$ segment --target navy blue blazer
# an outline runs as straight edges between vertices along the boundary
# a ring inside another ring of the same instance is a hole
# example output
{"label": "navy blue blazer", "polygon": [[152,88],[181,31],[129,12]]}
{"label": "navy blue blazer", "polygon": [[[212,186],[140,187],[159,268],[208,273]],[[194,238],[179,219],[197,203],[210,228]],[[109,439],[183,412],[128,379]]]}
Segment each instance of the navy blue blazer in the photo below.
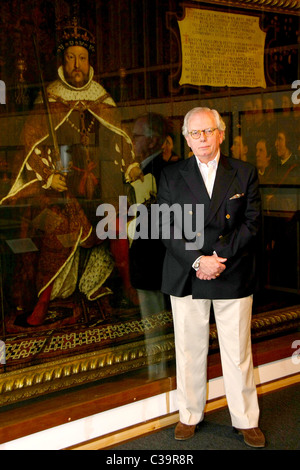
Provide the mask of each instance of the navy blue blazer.
{"label": "navy blue blazer", "polygon": [[[170,212],[170,237],[162,239],[166,249],[166,253],[163,266],[162,289],[164,293],[180,297],[191,295],[195,298],[220,299],[240,298],[253,294],[255,283],[255,253],[257,236],[259,232],[261,219],[261,202],[257,171],[255,167],[251,164],[227,157],[221,154],[216,175],[212,198],[210,199],[196,161],[195,156],[163,169],[161,174],[158,195],[158,205],[167,204],[167,208],[177,203],[177,218],[179,206],[183,214],[180,221],[182,236],[178,238],[178,224]],[[212,255],[214,251],[221,257],[227,258],[225,271],[216,279],[210,280],[199,280],[196,276],[191,264],[201,255]],[[199,228],[197,221],[197,210],[199,212],[199,205],[203,205],[204,213],[203,227]],[[163,231],[165,220],[160,226],[160,237],[166,237],[167,232]],[[195,228],[193,236],[184,228],[188,225]]]}

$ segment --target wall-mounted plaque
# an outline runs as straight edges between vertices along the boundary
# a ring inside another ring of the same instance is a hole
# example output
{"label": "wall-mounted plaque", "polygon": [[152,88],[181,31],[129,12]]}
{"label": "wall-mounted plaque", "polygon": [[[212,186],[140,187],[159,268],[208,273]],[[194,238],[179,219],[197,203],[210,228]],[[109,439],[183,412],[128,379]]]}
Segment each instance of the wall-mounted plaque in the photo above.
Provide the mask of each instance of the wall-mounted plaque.
{"label": "wall-mounted plaque", "polygon": [[182,71],[179,85],[201,86],[258,87],[266,87],[264,72],[264,56],[265,34],[259,27],[259,17],[192,8],[185,8],[185,18],[178,22],[180,31],[182,52]]}

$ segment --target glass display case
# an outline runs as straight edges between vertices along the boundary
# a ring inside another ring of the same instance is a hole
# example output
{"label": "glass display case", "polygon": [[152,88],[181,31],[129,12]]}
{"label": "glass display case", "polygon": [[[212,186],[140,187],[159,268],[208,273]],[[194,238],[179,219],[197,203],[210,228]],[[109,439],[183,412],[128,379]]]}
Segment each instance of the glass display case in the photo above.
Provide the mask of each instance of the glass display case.
{"label": "glass display case", "polygon": [[[253,340],[294,331],[299,325],[299,261],[300,159],[299,11],[297,6],[265,2],[217,1],[179,3],[174,0],[87,0],[83,1],[3,0],[0,6],[0,211],[1,317],[0,406],[89,383],[145,367],[150,381],[167,375],[167,363],[174,360],[174,340],[169,299],[160,292],[164,248],[161,241],[149,235],[149,214],[157,196],[159,176],[151,158],[160,158],[160,167],[191,157],[181,130],[184,114],[196,105],[218,109],[226,123],[226,137],[222,150],[227,155],[247,161],[258,167],[263,205],[262,228],[259,239],[257,289],[254,299]],[[219,349],[212,311],[211,326],[211,353]],[[146,227],[146,236],[140,237],[141,226]]]}

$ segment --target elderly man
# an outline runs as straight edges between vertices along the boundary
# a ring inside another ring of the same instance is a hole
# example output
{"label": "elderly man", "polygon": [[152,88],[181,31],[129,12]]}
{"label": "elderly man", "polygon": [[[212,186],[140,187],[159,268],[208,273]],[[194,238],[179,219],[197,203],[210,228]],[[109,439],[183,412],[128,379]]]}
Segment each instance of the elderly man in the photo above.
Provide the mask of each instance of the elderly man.
{"label": "elderly man", "polygon": [[[220,154],[220,146],[225,136],[225,125],[217,111],[206,108],[194,108],[184,117],[183,134],[194,155],[189,159],[164,169],[161,174],[158,201],[160,205],[165,204],[169,207],[178,204],[185,213],[182,223],[182,237],[178,237],[178,223],[171,218],[170,237],[163,240],[167,249],[163,270],[162,291],[171,295],[174,324],[177,376],[177,395],[180,418],[175,430],[175,438],[181,440],[193,437],[197,424],[202,421],[206,399],[206,369],[209,340],[209,322],[211,305],[213,306],[219,341],[226,395],[233,426],[238,432],[243,434],[245,442],[250,446],[261,447],[265,445],[265,439],[258,426],[259,412],[256,388],[253,375],[250,328],[251,324],[252,298],[255,281],[254,244],[259,229],[261,206],[256,167],[244,162]],[[197,212],[201,209],[199,205],[204,206],[204,238],[198,230],[195,237],[188,240],[185,236],[187,225],[195,228]],[[185,210],[188,204],[189,220]]]}
{"label": "elderly man", "polygon": [[[49,85],[46,91],[48,107],[44,103],[45,97],[37,99],[34,109],[25,124],[21,138],[22,150],[17,156],[14,181],[8,195],[0,203],[7,205],[24,204],[24,209],[21,238],[31,238],[36,246],[36,251],[23,253],[16,271],[16,287],[13,294],[17,309],[26,319],[27,325],[38,325],[43,324],[50,300],[69,298],[78,286],[80,292],[91,301],[111,292],[102,286],[114,268],[114,263],[107,243],[100,244],[95,234],[96,208],[102,201],[118,206],[118,197],[123,191],[124,174],[128,177],[128,172],[136,166],[131,139],[122,129],[115,103],[102,86],[93,79],[94,71],[89,59],[95,49],[95,40],[91,33],[73,21],[63,29],[58,49],[63,63],[58,70],[58,79]],[[94,249],[86,251],[86,258],[80,270],[79,247]],[[113,250],[118,254],[121,250]]]}

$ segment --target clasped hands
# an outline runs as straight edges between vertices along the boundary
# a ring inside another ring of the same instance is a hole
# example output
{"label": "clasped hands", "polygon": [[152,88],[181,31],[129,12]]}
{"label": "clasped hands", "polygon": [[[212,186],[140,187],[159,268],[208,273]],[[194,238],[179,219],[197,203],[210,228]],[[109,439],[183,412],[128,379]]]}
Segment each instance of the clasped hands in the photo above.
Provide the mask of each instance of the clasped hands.
{"label": "clasped hands", "polygon": [[222,258],[218,256],[215,252],[213,255],[207,256],[202,256],[200,260],[200,265],[196,273],[196,277],[202,280],[210,280],[215,279],[220,276],[221,273],[226,269],[226,265],[224,264],[227,260],[227,258]]}

